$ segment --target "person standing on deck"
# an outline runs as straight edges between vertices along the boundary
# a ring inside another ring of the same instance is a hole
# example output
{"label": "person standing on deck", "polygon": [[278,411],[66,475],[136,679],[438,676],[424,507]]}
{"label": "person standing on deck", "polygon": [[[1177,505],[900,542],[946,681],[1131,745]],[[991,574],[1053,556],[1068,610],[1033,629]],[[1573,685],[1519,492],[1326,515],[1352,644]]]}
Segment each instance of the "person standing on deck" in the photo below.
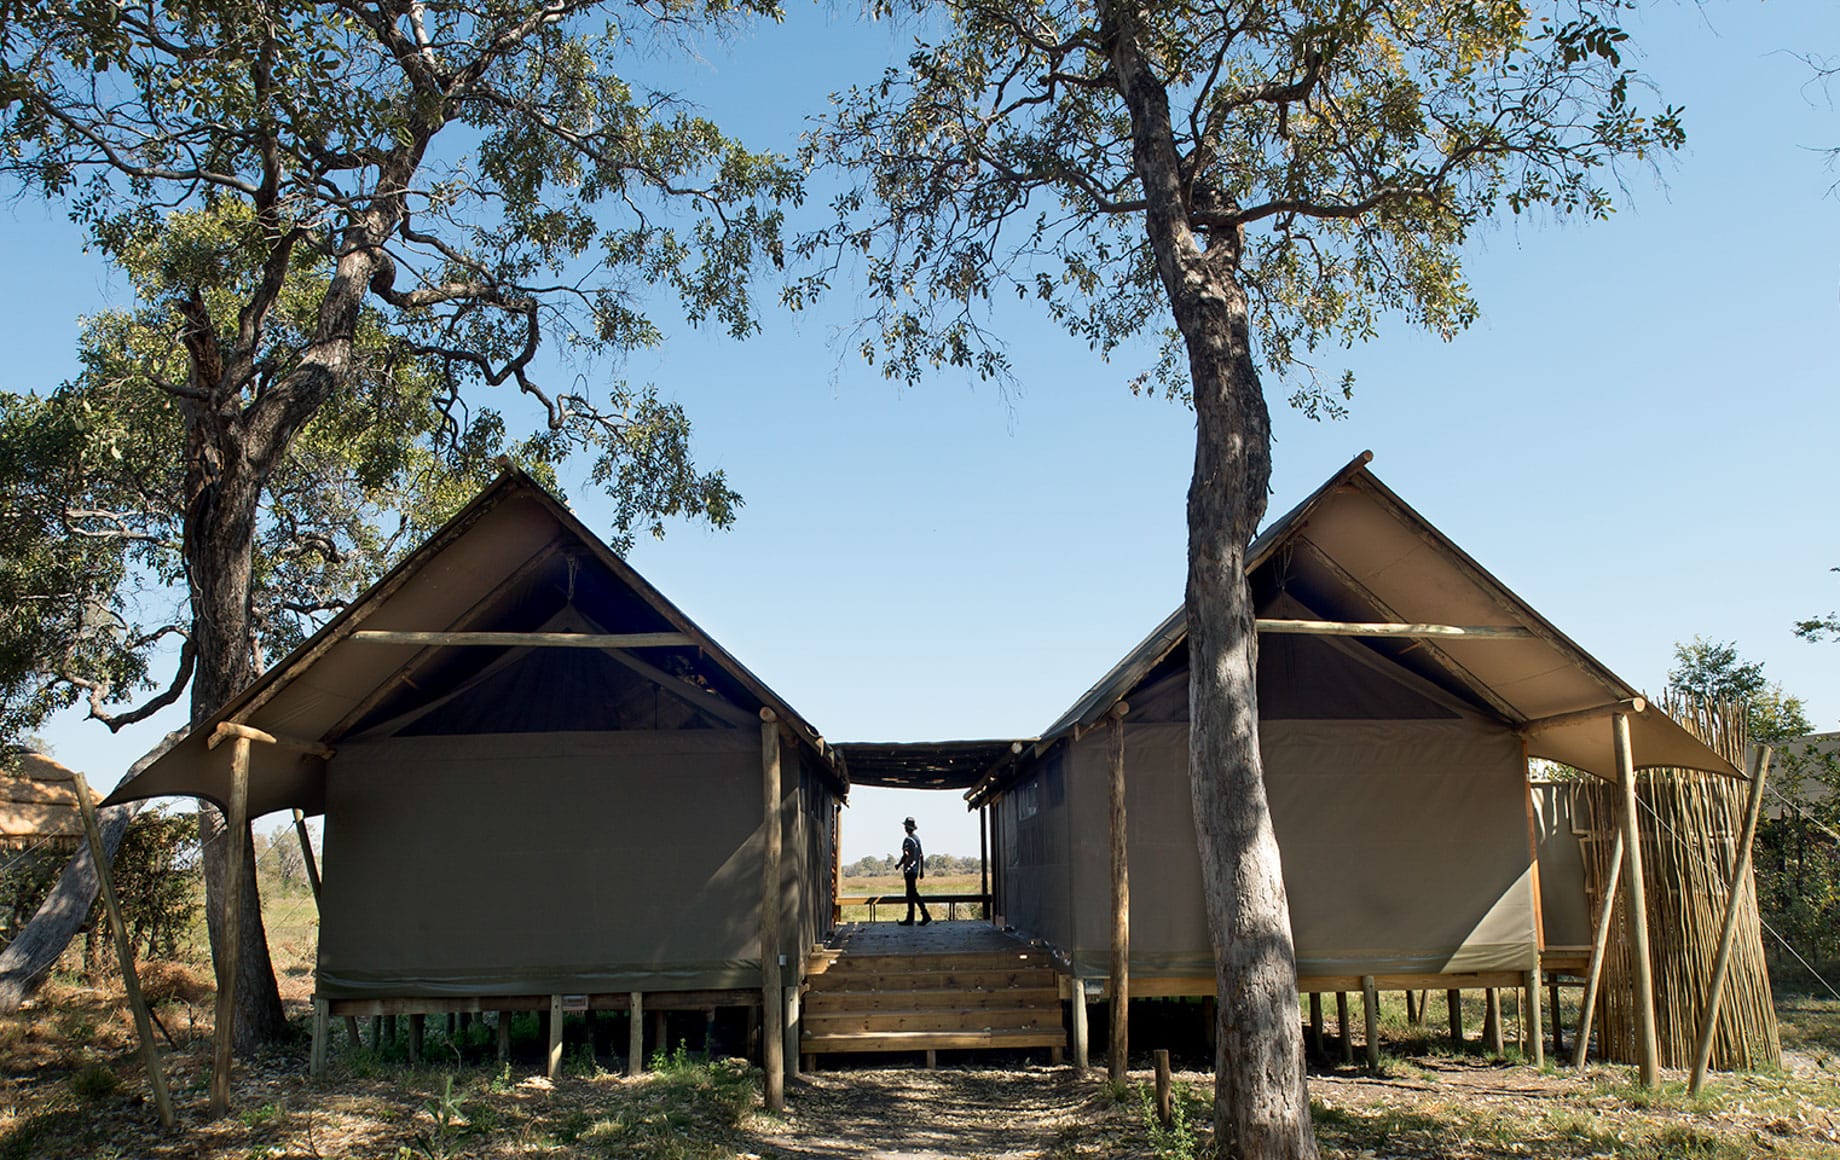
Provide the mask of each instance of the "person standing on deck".
{"label": "person standing on deck", "polygon": [[932,921],[929,913],[917,890],[917,880],[924,876],[924,855],[921,843],[916,834],[916,823],[911,815],[904,820],[905,834],[899,866],[904,874],[908,910],[906,919],[900,921],[897,925],[914,925],[915,906],[919,908],[921,925],[926,925]]}

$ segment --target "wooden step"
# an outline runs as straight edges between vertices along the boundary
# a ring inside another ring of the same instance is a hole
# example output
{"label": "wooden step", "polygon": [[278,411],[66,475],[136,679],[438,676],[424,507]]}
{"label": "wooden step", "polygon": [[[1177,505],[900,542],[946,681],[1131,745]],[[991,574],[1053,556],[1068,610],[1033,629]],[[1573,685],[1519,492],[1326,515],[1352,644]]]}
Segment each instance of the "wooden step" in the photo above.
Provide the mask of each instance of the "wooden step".
{"label": "wooden step", "polygon": [[953,1010],[928,1009],[911,1011],[802,1013],[804,1035],[818,1037],[849,1032],[884,1033],[915,1031],[940,1032],[979,1032],[1033,1028],[1049,1028],[1059,1033],[1061,1026],[1058,1009],[1052,1012],[1027,1009],[995,1010]]}
{"label": "wooden step", "polygon": [[833,972],[808,977],[810,992],[951,990],[980,991],[1034,990],[1057,987],[1056,975],[1050,970],[1028,970],[993,972],[963,970],[957,971],[914,970],[900,973]]}
{"label": "wooden step", "polygon": [[802,1001],[803,1010],[810,1012],[845,1010],[871,1011],[946,1008],[1002,1009],[1037,1005],[1058,1009],[1060,996],[1056,987],[1041,988],[1009,988],[998,990],[968,990],[952,988],[903,990],[813,990],[806,993]]}
{"label": "wooden step", "polygon": [[1053,970],[1053,959],[1047,951],[1026,950],[1011,952],[966,952],[939,954],[864,954],[832,952],[829,957],[811,960],[808,974],[840,972],[900,973],[923,963],[928,970],[966,970],[995,971],[1037,968]]}
{"label": "wooden step", "polygon": [[999,1049],[1045,1047],[1056,1048],[1065,1046],[1066,1036],[1060,1027],[1050,1029],[1019,1029],[976,1032],[953,1031],[876,1033],[866,1032],[803,1036],[800,1047],[802,1052],[813,1054],[855,1052],[863,1053],[901,1051]]}

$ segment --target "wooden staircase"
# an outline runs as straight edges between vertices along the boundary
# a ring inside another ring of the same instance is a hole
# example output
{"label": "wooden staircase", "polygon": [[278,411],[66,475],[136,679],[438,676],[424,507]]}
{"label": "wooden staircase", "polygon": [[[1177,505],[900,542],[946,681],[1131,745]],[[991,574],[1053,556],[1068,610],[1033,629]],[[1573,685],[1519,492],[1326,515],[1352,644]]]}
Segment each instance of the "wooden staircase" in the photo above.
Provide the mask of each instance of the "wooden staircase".
{"label": "wooden staircase", "polygon": [[801,1050],[803,1054],[905,1052],[938,1050],[1048,1048],[1057,1061],[1066,1042],[1057,976],[1047,952],[995,931],[985,923],[936,923],[924,928],[898,928],[887,922],[842,928],[831,946],[817,950],[809,965],[801,1014]]}

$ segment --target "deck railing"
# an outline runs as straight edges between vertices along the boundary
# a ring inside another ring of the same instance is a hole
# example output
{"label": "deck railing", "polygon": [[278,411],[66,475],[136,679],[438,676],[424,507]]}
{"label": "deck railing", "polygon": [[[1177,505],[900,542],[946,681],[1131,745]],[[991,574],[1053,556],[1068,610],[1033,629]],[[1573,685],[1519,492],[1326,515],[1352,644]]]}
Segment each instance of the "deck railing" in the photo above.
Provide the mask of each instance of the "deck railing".
{"label": "deck railing", "polygon": [[[990,918],[991,895],[983,893],[972,892],[968,893],[922,893],[921,897],[931,912],[944,904],[946,920],[950,921],[958,918],[957,908],[961,904],[980,907],[980,917],[986,920]],[[852,906],[867,906],[869,922],[878,921],[878,906],[905,907],[906,893],[881,894],[839,895],[834,900],[834,921],[844,921],[844,908]]]}

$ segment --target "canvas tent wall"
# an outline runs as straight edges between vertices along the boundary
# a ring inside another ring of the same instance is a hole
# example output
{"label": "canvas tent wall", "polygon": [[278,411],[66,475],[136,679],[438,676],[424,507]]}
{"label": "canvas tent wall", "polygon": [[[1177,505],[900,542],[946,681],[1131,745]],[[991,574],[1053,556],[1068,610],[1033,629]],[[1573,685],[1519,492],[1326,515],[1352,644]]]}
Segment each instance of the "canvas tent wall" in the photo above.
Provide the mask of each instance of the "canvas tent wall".
{"label": "canvas tent wall", "polygon": [[[1525,756],[1544,756],[1611,779],[1617,768],[1608,712],[1637,694],[1527,606],[1376,479],[1361,456],[1268,530],[1248,549],[1249,577],[1260,619],[1339,631],[1364,625],[1480,626],[1492,631],[1468,636],[1333,636],[1261,630],[1258,674],[1262,755],[1291,907],[1299,967],[1305,989],[1354,989],[1363,974],[1449,987],[1498,985],[1539,967],[1545,942]],[[1179,610],[1091,689],[1017,763],[994,770],[967,797],[997,813],[998,910],[1006,920],[1058,947],[1075,974],[1105,975],[1111,942],[1104,730],[1122,702],[1130,874],[1130,964],[1135,994],[1212,994],[1213,980],[1187,781],[1187,635]],[[1651,709],[1631,717],[1635,762],[1739,773],[1667,716]]]}
{"label": "canvas tent wall", "polygon": [[287,743],[254,746],[250,814],[291,807],[326,815],[317,991],[322,998],[400,1000],[675,991],[731,991],[734,1002],[757,1002],[762,979],[763,728],[781,733],[779,945],[795,979],[804,954],[828,929],[833,806],[848,789],[828,746],[803,720],[526,476],[509,471],[432,539],[269,674],[110,797],[114,801],[172,793],[227,800],[228,757],[206,743],[221,721],[264,730]]}

